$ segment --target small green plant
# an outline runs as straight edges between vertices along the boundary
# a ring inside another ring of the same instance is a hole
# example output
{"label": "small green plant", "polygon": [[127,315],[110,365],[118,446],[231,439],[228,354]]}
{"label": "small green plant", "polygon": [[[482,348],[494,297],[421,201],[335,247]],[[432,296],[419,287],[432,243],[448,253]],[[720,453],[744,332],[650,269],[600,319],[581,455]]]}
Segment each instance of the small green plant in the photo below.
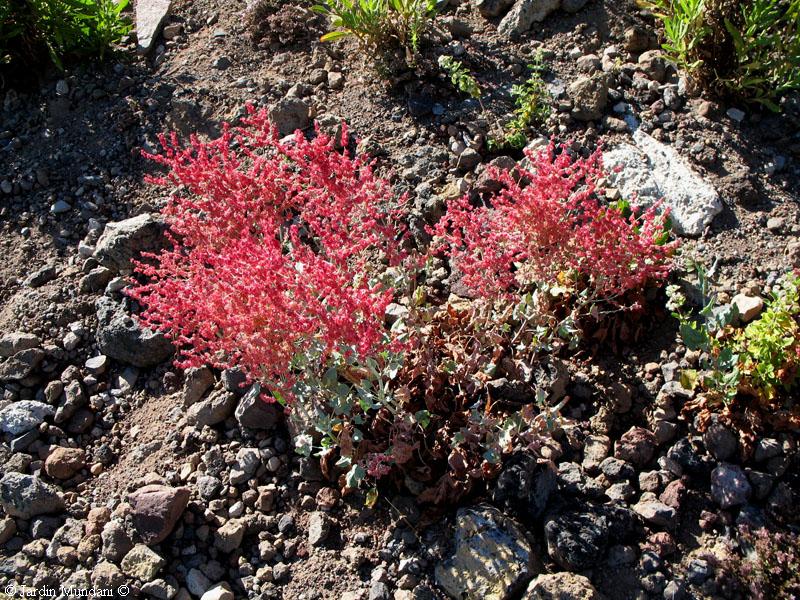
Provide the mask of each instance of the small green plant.
{"label": "small green plant", "polygon": [[800,0],[640,0],[639,4],[651,10],[663,25],[665,41],[663,47],[672,61],[702,87],[743,98],[763,105],[774,111],[779,111],[777,100],[788,91],[800,88]]}
{"label": "small green plant", "polygon": [[446,72],[454,86],[461,92],[475,99],[480,100],[481,94],[481,89],[475,78],[469,72],[463,64],[459,61],[450,56],[443,55],[438,58],[438,65]]}
{"label": "small green plant", "polygon": [[36,61],[43,55],[49,55],[51,61],[61,70],[65,57],[103,57],[109,46],[122,38],[131,28],[130,21],[121,14],[128,4],[128,0],[32,0],[12,1],[4,0],[0,5],[0,65],[23,68]]}
{"label": "small green plant", "polygon": [[313,6],[312,10],[331,19],[332,26],[337,28],[321,36],[321,41],[332,41],[349,36],[355,37],[365,50],[382,51],[393,45],[398,45],[409,54],[417,53],[423,35],[431,25],[436,13],[436,0],[322,0],[322,3]]}
{"label": "small green plant", "polygon": [[493,138],[488,141],[489,150],[495,151],[507,148],[522,149],[527,143],[527,131],[532,124],[544,122],[550,114],[549,94],[545,83],[542,77],[545,67],[538,56],[533,63],[528,65],[531,74],[525,82],[512,87],[511,93],[515,100],[514,119],[507,124],[503,135],[500,139]]}
{"label": "small green plant", "polygon": [[685,298],[676,286],[669,286],[667,292],[670,299],[668,306],[679,321],[681,338],[690,350],[699,350],[703,352],[702,375],[692,370],[685,370],[682,375],[684,385],[693,389],[698,383],[711,392],[718,395],[725,404],[730,404],[740,392],[747,392],[768,404],[781,392],[789,392],[797,379],[797,369],[800,362],[800,277],[795,274],[788,274],[774,290],[766,308],[760,317],[743,328],[735,329],[732,325],[738,317],[735,305],[719,306],[714,295],[709,293],[710,284],[704,268],[696,263],[692,266],[698,275],[699,287],[704,299],[699,321],[683,309]]}
{"label": "small green plant", "polygon": [[[702,300],[702,307],[697,320],[685,307],[686,298],[678,285],[668,285],[666,291],[668,298],[667,307],[679,322],[679,332],[685,344],[690,350],[703,352],[701,365],[704,374],[701,383],[707,388],[719,394],[725,403],[731,403],[738,392],[741,375],[739,368],[739,359],[732,346],[722,342],[724,332],[739,317],[735,305],[719,306],[716,295],[711,292],[711,281],[704,266],[696,262],[689,262],[689,270],[695,272],[698,280],[697,284]],[[698,384],[700,375],[695,370],[685,370],[682,374],[682,385],[690,390]]]}
{"label": "small green plant", "polygon": [[732,40],[735,53],[736,64],[732,73],[723,79],[723,83],[729,88],[777,112],[779,108],[774,100],[789,90],[800,89],[800,0],[753,0],[741,4],[740,19],[725,19],[725,27]]}

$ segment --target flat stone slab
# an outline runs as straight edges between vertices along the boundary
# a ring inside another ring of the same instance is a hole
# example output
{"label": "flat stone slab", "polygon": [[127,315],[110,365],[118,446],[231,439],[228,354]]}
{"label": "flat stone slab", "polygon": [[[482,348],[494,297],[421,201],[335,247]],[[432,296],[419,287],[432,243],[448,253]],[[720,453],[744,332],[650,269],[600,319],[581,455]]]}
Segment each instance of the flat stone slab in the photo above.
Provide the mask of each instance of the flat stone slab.
{"label": "flat stone slab", "polygon": [[636,130],[633,135],[635,145],[622,144],[604,153],[603,160],[609,182],[619,190],[623,198],[648,207],[661,199],[671,210],[671,216],[676,233],[692,237],[700,236],[716,215],[722,211],[722,203],[714,187],[708,183],[673,149],[640,130]]}
{"label": "flat stone slab", "polygon": [[140,53],[145,54],[151,50],[155,41],[159,34],[164,21],[169,12],[171,4],[171,0],[138,0],[136,3],[136,29],[138,44],[138,49]]}

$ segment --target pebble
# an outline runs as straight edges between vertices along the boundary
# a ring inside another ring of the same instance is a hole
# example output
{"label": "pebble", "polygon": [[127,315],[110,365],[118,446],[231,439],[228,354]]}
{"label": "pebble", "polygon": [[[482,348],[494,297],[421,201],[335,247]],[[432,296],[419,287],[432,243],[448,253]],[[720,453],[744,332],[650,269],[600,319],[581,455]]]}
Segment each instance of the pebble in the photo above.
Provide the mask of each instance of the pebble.
{"label": "pebble", "polygon": [[737,123],[741,123],[744,119],[746,115],[743,111],[737,108],[730,108],[726,111],[726,115],[731,119],[737,122]]}
{"label": "pebble", "polygon": [[50,209],[51,213],[56,214],[62,214],[71,210],[72,206],[64,200],[58,200],[52,204]]}

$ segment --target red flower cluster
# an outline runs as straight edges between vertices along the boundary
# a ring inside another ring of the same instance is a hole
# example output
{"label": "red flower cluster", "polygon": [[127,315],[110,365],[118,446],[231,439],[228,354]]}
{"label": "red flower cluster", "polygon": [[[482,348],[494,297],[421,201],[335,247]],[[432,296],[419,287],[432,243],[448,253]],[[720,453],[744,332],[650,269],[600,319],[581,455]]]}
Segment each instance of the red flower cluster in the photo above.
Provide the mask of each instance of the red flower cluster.
{"label": "red flower cluster", "polygon": [[179,367],[211,364],[220,368],[238,366],[249,376],[285,392],[292,380],[290,366],[294,356],[318,350],[325,354],[342,346],[353,347],[363,357],[373,352],[383,339],[384,310],[392,298],[392,290],[369,279],[378,264],[396,264],[401,258],[403,197],[390,209],[391,192],[387,182],[375,176],[369,162],[335,151],[335,140],[320,133],[309,142],[299,130],[292,138],[281,140],[265,111],[250,110],[242,128],[225,128],[220,138],[206,143],[192,136],[190,146],[182,149],[175,135],[161,138],[164,154],[146,156],[169,168],[166,177],[150,180],[177,189],[164,210],[170,229],[171,248],[138,264],[137,271],[148,279],[130,293],[146,307],[141,316],[146,325],[170,333],[180,351]]}
{"label": "red flower cluster", "polygon": [[596,193],[596,184],[602,173],[599,151],[587,159],[572,160],[565,150],[556,157],[553,143],[540,154],[527,154],[534,169],[516,168],[512,171],[495,170],[489,174],[503,185],[503,189],[491,199],[490,205],[474,207],[467,196],[449,203],[446,216],[430,231],[442,241],[456,269],[463,273],[463,283],[485,297],[495,297],[537,282],[555,285],[568,273],[577,276],[591,288],[596,298],[612,301],[627,291],[641,287],[649,280],[662,280],[669,274],[670,258],[677,243],[665,243],[666,214],[659,215],[655,206],[639,214],[626,214],[625,210],[602,202]]}

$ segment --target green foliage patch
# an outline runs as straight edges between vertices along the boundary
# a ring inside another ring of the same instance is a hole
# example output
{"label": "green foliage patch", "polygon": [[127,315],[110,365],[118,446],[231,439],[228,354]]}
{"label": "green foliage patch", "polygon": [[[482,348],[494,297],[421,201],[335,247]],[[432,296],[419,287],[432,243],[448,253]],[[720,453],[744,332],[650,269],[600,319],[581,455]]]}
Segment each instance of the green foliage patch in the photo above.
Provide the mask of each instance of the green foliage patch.
{"label": "green foliage patch", "polygon": [[96,57],[103,58],[110,45],[118,41],[131,30],[131,22],[121,14],[128,4],[128,0],[1,0],[0,5],[0,65],[18,69],[29,66],[47,56],[59,69],[63,69],[63,60],[69,57]]}
{"label": "green foliage patch", "polygon": [[663,26],[665,41],[663,47],[673,62],[703,87],[761,104],[774,111],[779,111],[778,99],[786,92],[800,88],[800,0],[640,0],[640,4],[652,10]]}

